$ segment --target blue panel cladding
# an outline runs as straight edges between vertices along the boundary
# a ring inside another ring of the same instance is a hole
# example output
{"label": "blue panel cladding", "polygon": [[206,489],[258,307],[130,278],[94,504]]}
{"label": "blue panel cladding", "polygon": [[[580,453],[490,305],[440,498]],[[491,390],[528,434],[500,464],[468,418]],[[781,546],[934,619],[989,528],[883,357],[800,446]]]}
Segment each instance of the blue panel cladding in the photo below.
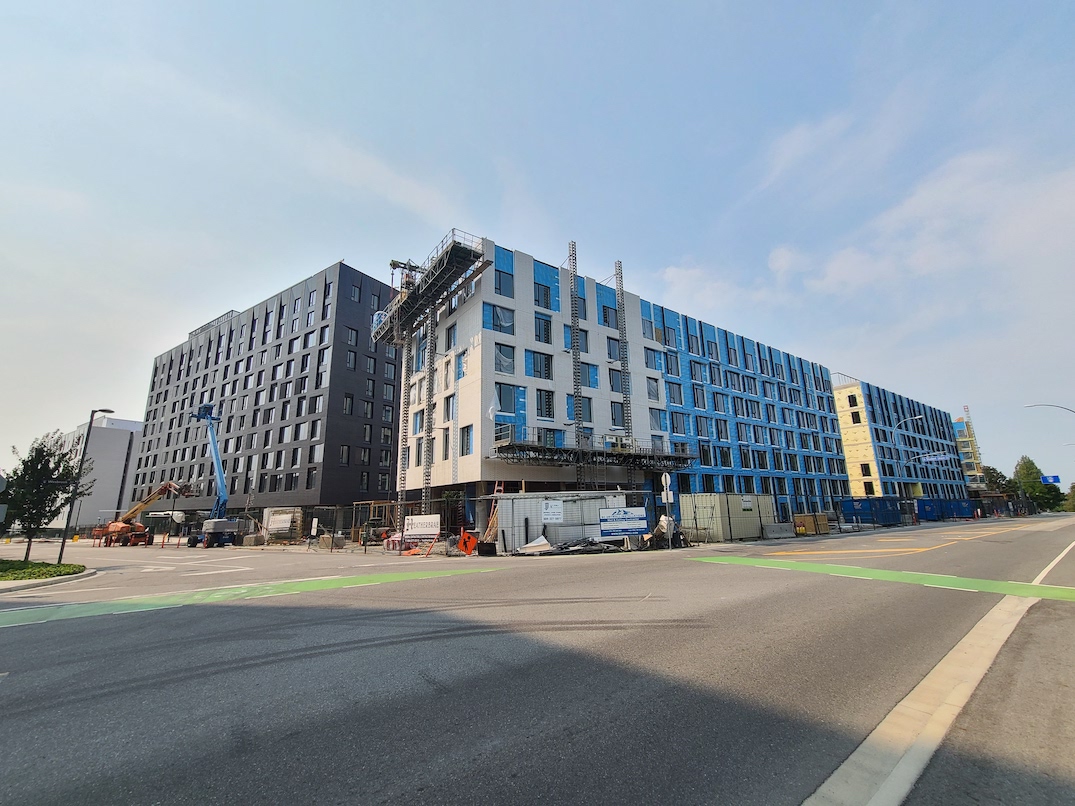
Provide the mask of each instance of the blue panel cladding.
{"label": "blue panel cladding", "polygon": [[514,274],[514,253],[511,251],[499,246],[495,246],[494,264],[496,269],[510,274]]}
{"label": "blue panel cladding", "polygon": [[565,441],[565,432],[561,429],[554,429],[554,443],[556,447],[560,448],[564,447]]}
{"label": "blue panel cladding", "polygon": [[560,274],[559,270],[552,267],[539,261],[535,260],[533,266],[535,282],[551,287],[551,309],[556,312],[561,311],[560,298]]}
{"label": "blue panel cladding", "polygon": [[533,356],[533,352],[529,350],[525,350],[524,356],[525,374],[530,377],[533,377],[533,367],[534,363]]}
{"label": "blue panel cladding", "polygon": [[515,422],[518,433],[525,433],[525,429],[527,422],[526,409],[527,411],[527,387],[518,385],[515,389]]}
{"label": "blue panel cladding", "polygon": [[653,318],[653,311],[651,303],[645,300],[640,300],[640,309],[642,318],[652,320]]}
{"label": "blue panel cladding", "polygon": [[589,388],[598,389],[598,367],[595,365],[588,365],[589,384],[587,384]]}
{"label": "blue panel cladding", "polygon": [[664,330],[665,335],[664,342],[669,348],[678,350],[683,348],[685,340],[682,337],[682,327],[681,316],[676,312],[666,308],[662,310],[662,324],[658,325]]}
{"label": "blue panel cladding", "polygon": [[571,328],[570,324],[566,324],[563,326],[564,330],[564,349],[570,350],[572,346],[571,333]]}
{"label": "blue panel cladding", "polygon": [[597,298],[597,307],[594,317],[595,321],[601,322],[600,313],[602,307],[606,307],[616,308],[616,294],[614,289],[599,283],[596,284]]}
{"label": "blue panel cladding", "polygon": [[527,421],[526,414],[526,396],[527,388],[524,386],[514,386],[515,407],[515,413],[507,413],[497,412],[495,415],[495,422],[499,424],[506,424],[515,426],[517,435],[524,435]]}
{"label": "blue panel cladding", "polygon": [[493,306],[489,303],[483,303],[483,329],[492,329],[493,325]]}

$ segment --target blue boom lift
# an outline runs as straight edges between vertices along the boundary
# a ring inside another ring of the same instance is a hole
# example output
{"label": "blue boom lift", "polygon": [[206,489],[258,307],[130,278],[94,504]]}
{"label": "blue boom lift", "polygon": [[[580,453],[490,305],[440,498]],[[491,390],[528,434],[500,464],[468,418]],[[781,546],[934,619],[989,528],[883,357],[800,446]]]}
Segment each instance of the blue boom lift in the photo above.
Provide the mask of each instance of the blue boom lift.
{"label": "blue boom lift", "polygon": [[226,514],[228,500],[227,483],[219,450],[216,429],[216,425],[222,418],[213,416],[213,404],[201,404],[196,413],[191,414],[192,419],[206,422],[209,438],[209,446],[212,456],[215,475],[217,497],[208,519],[203,522],[201,535],[190,537],[187,545],[192,547],[203,541],[206,548],[221,546],[234,542],[239,528],[238,519],[227,519]]}

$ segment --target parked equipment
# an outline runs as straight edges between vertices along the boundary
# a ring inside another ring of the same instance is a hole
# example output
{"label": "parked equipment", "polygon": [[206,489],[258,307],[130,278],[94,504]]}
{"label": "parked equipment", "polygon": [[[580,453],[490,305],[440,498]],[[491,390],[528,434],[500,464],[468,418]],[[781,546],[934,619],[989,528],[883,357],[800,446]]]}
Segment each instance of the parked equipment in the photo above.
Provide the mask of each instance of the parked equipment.
{"label": "parked equipment", "polygon": [[193,494],[190,485],[181,486],[174,482],[169,481],[162,484],[131,508],[118,519],[103,526],[94,528],[92,534],[95,543],[102,542],[108,547],[118,543],[122,546],[146,544],[151,546],[153,538],[144,525],[135,519],[151,504],[167,494],[189,497]]}
{"label": "parked equipment", "polygon": [[208,519],[203,522],[201,534],[191,536],[187,542],[188,547],[194,547],[201,543],[207,548],[217,547],[233,543],[240,530],[239,522],[236,518],[227,519],[226,514],[228,500],[227,483],[219,450],[216,426],[222,418],[213,416],[213,404],[202,404],[191,417],[196,420],[205,421],[209,437],[209,446],[213,462],[217,497]]}

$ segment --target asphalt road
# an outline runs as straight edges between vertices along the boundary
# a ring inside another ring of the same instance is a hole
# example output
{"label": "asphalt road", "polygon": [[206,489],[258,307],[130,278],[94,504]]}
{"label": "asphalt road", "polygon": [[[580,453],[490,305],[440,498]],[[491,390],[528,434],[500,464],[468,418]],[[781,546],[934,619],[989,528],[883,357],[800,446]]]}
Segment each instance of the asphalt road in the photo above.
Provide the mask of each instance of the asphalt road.
{"label": "asphalt road", "polygon": [[[0,803],[670,803],[797,804],[808,798],[1002,596],[973,580],[1030,582],[1075,539],[1075,519],[1055,517],[649,553],[562,558],[401,559],[379,555],[73,546],[68,557],[103,571],[78,583],[0,595]],[[1075,587],[1074,550],[1047,574],[1048,596],[1029,609],[908,799],[912,803],[1075,803],[1075,699],[1071,695],[1075,605],[1062,590]],[[783,569],[703,561],[732,558],[794,563]],[[858,578],[889,571],[910,572],[894,579]],[[921,573],[952,575],[943,588]],[[0,556],[21,556],[21,546],[2,546]],[[826,568],[854,565],[856,577]]]}

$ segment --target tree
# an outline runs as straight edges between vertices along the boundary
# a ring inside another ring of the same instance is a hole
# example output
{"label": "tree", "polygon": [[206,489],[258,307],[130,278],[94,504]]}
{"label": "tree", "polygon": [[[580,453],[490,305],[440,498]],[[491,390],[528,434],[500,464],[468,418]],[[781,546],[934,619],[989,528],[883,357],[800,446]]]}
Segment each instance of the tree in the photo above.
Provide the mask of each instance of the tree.
{"label": "tree", "polygon": [[86,496],[92,491],[93,481],[86,481],[92,470],[92,459],[85,460],[80,478],[77,474],[82,445],[78,443],[65,450],[62,436],[58,430],[34,440],[24,458],[16,448],[11,448],[19,462],[8,478],[8,485],[5,495],[9,507],[5,524],[19,522],[27,536],[27,541],[24,562],[29,560],[33,539],[43,528],[77,500]]}
{"label": "tree", "polygon": [[1011,481],[1006,475],[994,467],[990,466],[983,466],[982,470],[985,482],[989,491],[1012,495],[1017,493],[1018,489],[1016,484]]}
{"label": "tree", "polygon": [[1013,473],[1013,478],[1019,489],[1023,492],[1042,510],[1054,510],[1064,501],[1064,496],[1058,486],[1051,484],[1043,484],[1041,478],[1043,474],[1040,468],[1032,459],[1024,455],[1017,464]]}
{"label": "tree", "polygon": [[1072,483],[1069,488],[1064,507],[1065,510],[1069,512],[1075,512],[1075,483]]}

